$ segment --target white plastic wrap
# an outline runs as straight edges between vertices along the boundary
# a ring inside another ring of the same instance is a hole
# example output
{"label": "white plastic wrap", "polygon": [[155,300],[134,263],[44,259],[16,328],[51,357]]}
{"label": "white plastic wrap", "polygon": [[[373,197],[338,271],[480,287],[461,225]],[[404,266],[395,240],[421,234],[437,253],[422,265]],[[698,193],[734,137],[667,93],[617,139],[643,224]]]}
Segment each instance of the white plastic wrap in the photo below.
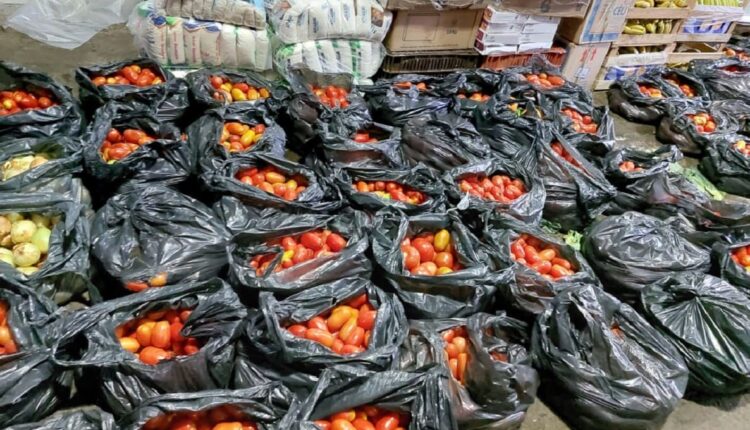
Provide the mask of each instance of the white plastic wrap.
{"label": "white plastic wrap", "polygon": [[168,16],[177,16],[237,25],[257,29],[264,29],[266,25],[266,14],[263,0],[153,0],[154,9],[158,13]]}
{"label": "white plastic wrap", "polygon": [[286,44],[301,43],[311,40],[334,39],[352,39],[382,42],[385,37],[392,22],[392,15],[390,11],[386,11],[384,5],[385,1],[377,0],[267,0],[269,21],[277,37]]}
{"label": "white plastic wrap", "polygon": [[128,26],[135,39],[136,44],[145,55],[166,66],[187,67],[199,67],[220,66],[258,71],[270,70],[272,62],[267,30],[255,30],[245,27],[239,27],[231,24],[164,16],[156,12],[149,3],[144,2],[137,7],[128,22]]}
{"label": "white plastic wrap", "polygon": [[319,40],[278,46],[274,51],[273,59],[277,72],[286,77],[290,68],[307,68],[318,73],[344,73],[353,75],[358,80],[371,77],[377,73],[385,56],[385,49],[381,43],[362,40],[333,39],[335,40]]}

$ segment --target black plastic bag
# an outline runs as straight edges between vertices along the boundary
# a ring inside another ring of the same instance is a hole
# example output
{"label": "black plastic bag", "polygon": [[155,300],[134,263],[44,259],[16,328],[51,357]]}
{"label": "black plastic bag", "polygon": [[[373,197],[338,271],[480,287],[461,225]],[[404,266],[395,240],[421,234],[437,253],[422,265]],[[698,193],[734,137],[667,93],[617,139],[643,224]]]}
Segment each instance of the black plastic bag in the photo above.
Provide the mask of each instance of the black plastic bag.
{"label": "black plastic bag", "polygon": [[[582,135],[593,141],[601,142],[604,144],[611,146],[615,139],[614,123],[610,114],[609,108],[605,106],[597,107],[587,103],[568,99],[560,99],[552,107],[553,111],[551,115],[554,119],[557,128],[566,136],[571,136]],[[586,123],[586,117],[590,118],[592,123],[597,125],[597,129],[595,133],[586,133],[582,131],[576,131],[574,128],[574,121],[566,115],[562,113],[562,109],[572,109],[582,115],[584,124]]]}
{"label": "black plastic bag", "polygon": [[702,173],[719,189],[726,192],[750,197],[750,158],[734,146],[739,141],[743,141],[746,145],[750,139],[742,135],[728,134],[715,137],[706,148],[706,154],[701,160],[699,167]]}
{"label": "black plastic bag", "polygon": [[[407,214],[438,211],[445,206],[445,198],[442,184],[433,171],[420,163],[411,168],[389,169],[374,167],[344,167],[335,166],[332,173],[335,183],[339,188],[341,193],[348,201],[351,206],[368,212],[373,213],[385,208],[395,208]],[[426,200],[420,204],[413,204],[392,199],[392,197],[381,197],[372,192],[359,192],[356,188],[358,181],[375,182],[394,182],[424,194]]]}
{"label": "black plastic bag", "polygon": [[714,395],[740,394],[750,388],[750,299],[740,291],[721,279],[699,273],[679,273],[647,286],[641,293],[641,305],[646,316],[652,323],[654,328],[662,333],[683,357],[690,372],[689,389]]}
{"label": "black plastic bag", "polygon": [[[524,98],[532,100],[537,99],[539,94],[553,102],[560,99],[571,99],[581,101],[590,105],[593,104],[591,96],[591,92],[584,89],[579,85],[569,82],[563,78],[559,68],[555,67],[539,56],[532,58],[531,64],[526,67],[513,68],[503,72],[505,78],[502,85],[510,95],[519,98]],[[544,87],[540,85],[532,83],[527,79],[527,75],[532,74],[540,74],[545,72],[548,76],[556,76],[562,78],[562,84],[556,86]]]}
{"label": "black plastic bag", "polygon": [[444,171],[471,162],[487,158],[490,154],[490,148],[483,142],[482,137],[469,120],[454,114],[430,114],[417,117],[406,123],[402,131],[403,144],[402,148],[406,159],[412,166],[421,163],[440,171]]}
{"label": "black plastic bag", "polygon": [[[538,224],[541,220],[546,194],[542,180],[537,173],[537,157],[535,152],[532,148],[511,159],[500,157],[494,157],[457,167],[444,173],[442,179],[446,194],[450,200],[462,213],[462,217],[469,225],[476,224],[482,214],[487,212],[507,214],[529,224]],[[523,182],[526,192],[521,196],[509,203],[487,200],[461,190],[461,181],[468,176],[483,175],[489,178],[497,174],[506,175],[513,179],[519,179]]]}
{"label": "black plastic bag", "polygon": [[710,253],[689,242],[669,223],[637,212],[627,212],[622,215],[608,217],[593,224],[584,236],[581,250],[607,290],[624,301],[634,302],[643,288],[666,276],[685,271],[698,271],[707,272],[710,268]]}
{"label": "black plastic bag", "polygon": [[[122,105],[123,111],[136,112],[151,111],[159,121],[174,122],[180,120],[189,106],[188,87],[185,81],[177,78],[155,60],[147,58],[140,58],[135,60],[121,61],[100,66],[82,67],[75,69],[75,80],[79,87],[79,95],[82,106],[88,115],[92,116],[97,109],[110,102],[115,101]],[[98,86],[92,82],[94,77],[100,76],[104,77],[116,74],[124,67],[132,65],[151,69],[163,82],[156,85],[141,87],[133,85],[102,85]]]}
{"label": "black plastic bag", "polygon": [[545,117],[545,113],[540,106],[530,100],[520,100],[496,95],[473,111],[475,115],[474,121],[478,132],[482,135],[483,139],[494,151],[498,152],[511,159],[532,147],[539,130],[539,124]]}
{"label": "black plastic bag", "polygon": [[734,260],[731,254],[741,248],[750,245],[750,237],[740,235],[737,237],[726,237],[721,240],[714,243],[712,249],[712,258],[715,270],[720,277],[739,289],[750,298],[750,272],[747,271],[744,266]]}
{"label": "black plastic bag", "polygon": [[[662,146],[651,152],[643,151],[627,148],[620,149],[609,152],[603,159],[603,170],[606,176],[612,184],[619,187],[623,187],[642,178],[646,178],[669,171],[669,165],[682,159],[683,155],[677,147],[671,146]],[[635,166],[635,170],[624,170],[622,166],[627,162],[632,162]]]}
{"label": "black plastic bag", "polygon": [[473,119],[475,110],[480,108],[487,102],[483,101],[473,100],[470,97],[474,94],[491,97],[498,93],[503,93],[501,86],[503,79],[502,73],[487,69],[476,69],[472,70],[465,70],[454,73],[459,76],[446,78],[449,80],[454,80],[460,83],[457,93],[457,103],[460,108],[461,115],[467,118]]}
{"label": "black plastic bag", "polygon": [[92,224],[92,253],[101,267],[112,279],[105,280],[109,283],[108,295],[118,296],[125,292],[120,285],[132,291],[138,291],[151,286],[169,285],[185,281],[206,280],[218,275],[227,263],[226,248],[230,238],[230,234],[211,209],[194,199],[166,187],[154,185],[145,187],[133,187],[113,197],[97,213]]}
{"label": "black plastic bag", "polygon": [[114,417],[109,413],[102,410],[94,406],[88,406],[86,407],[59,411],[45,419],[41,421],[36,422],[13,425],[4,428],[4,430],[117,430],[120,428],[115,423]]}
{"label": "black plastic bag", "polygon": [[[250,153],[235,157],[226,161],[214,171],[205,173],[201,177],[208,190],[212,193],[223,195],[229,194],[248,204],[260,207],[269,207],[291,212],[307,212],[328,213],[339,209],[342,204],[340,196],[337,189],[329,184],[326,178],[321,178],[311,169],[301,164],[267,153]],[[298,196],[296,200],[290,201],[240,181],[236,176],[241,170],[273,166],[286,175],[302,175],[308,184],[298,184],[306,187]]]}
{"label": "black plastic bag", "polygon": [[[513,274],[514,278],[513,282],[498,286],[500,302],[505,306],[521,312],[524,316],[532,318],[542,312],[560,291],[566,290],[571,284],[584,283],[598,284],[595,275],[582,255],[571,246],[535,227],[506,216],[488,218],[483,235],[483,241],[491,247],[491,257],[498,267],[508,268]],[[511,248],[512,243],[523,234],[529,235],[554,248],[557,252],[557,257],[566,258],[571,265],[574,273],[556,280],[545,277],[535,269],[515,261]]]}
{"label": "black plastic bag", "polygon": [[[651,77],[656,81],[670,87],[677,92],[677,98],[710,100],[711,98],[709,93],[701,78],[692,73],[680,69],[674,68],[658,67],[646,74]],[[687,93],[695,94],[691,97]]]}
{"label": "black plastic bag", "polygon": [[680,354],[658,330],[653,328],[635,310],[594,286],[583,284],[561,292],[548,309],[538,319],[533,329],[531,349],[535,368],[539,369],[542,379],[539,394],[542,400],[574,428],[585,430],[600,430],[604,428],[613,428],[625,430],[658,430],[677,405],[685,391],[688,381],[688,370]]}
{"label": "black plastic bag", "polygon": [[746,100],[750,95],[750,64],[735,58],[724,58],[716,60],[695,60],[691,62],[688,70],[702,80],[709,91],[711,95],[711,100],[735,99],[741,99]]}
{"label": "black plastic bag", "polygon": [[[188,127],[187,135],[192,154],[192,160],[196,173],[202,173],[211,172],[220,167],[224,161],[252,152],[265,152],[279,156],[283,156],[285,151],[286,136],[283,129],[278,125],[270,115],[269,111],[261,106],[256,106],[242,104],[238,106],[232,105],[209,110],[200,118]],[[230,152],[221,145],[222,136],[225,123],[238,122],[252,127],[256,125],[264,125],[265,129],[261,138],[248,149],[242,152]]]}
{"label": "black plastic bag", "polygon": [[437,366],[428,367],[411,372],[391,370],[379,372],[372,372],[344,366],[339,366],[324,371],[311,394],[298,405],[292,408],[282,421],[278,428],[293,430],[316,430],[321,429],[312,421],[327,418],[337,413],[363,406],[375,406],[385,410],[410,414],[409,430],[454,430],[459,429],[452,414],[447,391],[447,374],[444,368]]}
{"label": "black plastic bag", "polygon": [[[225,198],[220,201],[216,207],[234,235],[227,249],[230,267],[229,278],[235,287],[245,292],[269,291],[285,295],[292,294],[320,284],[351,276],[369,276],[372,270],[372,265],[365,254],[370,245],[366,231],[368,220],[363,213],[346,210],[333,215],[321,214],[291,214],[272,209],[259,209],[243,205],[237,199]],[[277,267],[282,268],[282,261],[285,250],[280,244],[270,245],[269,241],[280,241],[283,237],[300,235],[306,232],[327,229],[342,236],[348,243],[340,252],[311,259],[275,273]],[[251,259],[258,255],[274,255],[274,259],[263,274],[259,274],[250,264]]]}
{"label": "black plastic bag", "polygon": [[[6,141],[0,144],[0,172],[7,174],[8,169],[4,165],[19,157],[41,155],[45,157],[48,161],[5,179],[4,175],[0,173],[0,192],[32,192],[37,191],[62,192],[61,183],[70,182],[73,178],[60,178],[80,173],[82,169],[82,155],[79,143],[71,138],[62,137],[58,138],[23,138]],[[10,169],[14,169],[11,164]]]}
{"label": "black plastic bag", "polygon": [[[265,430],[276,429],[275,424],[283,418],[289,408],[296,400],[291,392],[279,383],[272,383],[239,390],[214,390],[191,393],[184,393],[166,394],[146,400],[133,411],[118,422],[118,427],[122,430],[141,430],[152,419],[174,412],[207,412],[214,408],[229,405],[233,406],[245,416],[241,417],[248,420],[257,425],[258,430]],[[230,418],[224,422],[235,421]]]}
{"label": "black plastic bag", "polygon": [[[649,74],[617,80],[611,85],[607,93],[609,107],[612,112],[616,113],[631,122],[650,124],[656,124],[664,114],[666,108],[664,103],[668,103],[668,98],[682,96],[682,92],[675,86],[664,82],[660,77]],[[642,93],[640,89],[642,85],[659,91],[660,95],[656,97]]]}
{"label": "black plastic bag", "polygon": [[[341,123],[322,124],[320,133],[322,154],[322,158],[329,164],[335,163],[343,165],[363,167],[365,166],[400,167],[405,165],[401,147],[401,129],[368,121],[360,123],[357,129],[341,127]],[[359,132],[365,132],[370,138],[377,139],[377,142],[357,142]]]}
{"label": "black plastic bag", "polygon": [[[384,293],[367,279],[354,277],[344,278],[303,291],[284,299],[277,300],[271,293],[262,292],[260,298],[261,321],[252,322],[246,331],[247,341],[256,352],[255,356],[264,361],[285,364],[298,372],[318,374],[327,367],[344,364],[372,370],[387,370],[396,367],[399,348],[405,337],[408,324],[401,304],[394,295]],[[346,355],[336,353],[331,349],[315,341],[295,336],[285,328],[293,324],[306,324],[309,320],[366,293],[373,310],[377,310],[377,316],[365,352]]]}
{"label": "black plastic bag", "polygon": [[[735,132],[739,129],[739,124],[720,109],[716,109],[704,102],[699,102],[672,100],[656,130],[656,137],[662,143],[675,145],[684,153],[690,155],[700,155],[706,145],[710,144],[712,138],[720,134]],[[714,119],[716,127],[714,132],[706,133],[699,132],[693,122],[688,116],[706,112]]]}
{"label": "black plastic bag", "polygon": [[736,99],[729,99],[725,100],[712,101],[710,104],[711,109],[722,113],[736,123],[737,132],[741,134],[746,134],[750,133],[750,104],[744,100]]}
{"label": "black plastic bag", "polygon": [[[412,318],[446,318],[467,316],[486,309],[493,303],[496,289],[511,280],[512,274],[507,271],[494,271],[486,254],[486,247],[461,223],[456,213],[426,214],[407,217],[398,212],[382,211],[374,220],[371,234],[372,238],[372,252],[379,269],[376,273],[394,290],[404,305],[408,315]],[[429,231],[435,233],[441,229],[448,229],[451,235],[451,244],[459,257],[458,261],[464,268],[455,272],[434,276],[412,275],[405,269],[401,249],[401,242],[405,239],[423,231]]]}
{"label": "black plastic bag", "polygon": [[0,214],[17,213],[38,213],[48,217],[59,216],[59,221],[52,227],[47,256],[39,270],[29,275],[24,275],[15,268],[0,262],[0,278],[12,279],[29,287],[60,305],[73,301],[96,301],[100,299],[96,287],[89,281],[90,273],[89,253],[90,239],[90,222],[86,217],[84,206],[59,194],[41,193],[5,193],[0,200]]}
{"label": "black plastic bag", "polygon": [[[82,372],[81,381],[95,381],[89,385],[97,389],[85,393],[98,403],[104,404],[118,417],[130,412],[147,399],[166,393],[189,392],[226,388],[231,380],[234,357],[234,342],[240,334],[246,310],[228,284],[216,279],[203,283],[191,283],[151,289],[142,293],[110,300],[70,314],[49,328],[54,344],[56,363],[66,369],[76,369]],[[116,327],[133,319],[143,317],[150,311],[185,310],[192,311],[181,332],[182,336],[196,338],[202,346],[195,354],[164,360],[154,365],[143,363],[136,354],[126,351],[115,334]]]}
{"label": "black plastic bag", "polygon": [[[188,84],[191,101],[198,107],[204,109],[218,108],[227,104],[220,92],[211,85],[211,76],[217,76],[229,80],[234,83],[244,83],[257,89],[266,88],[271,96],[265,99],[260,98],[255,101],[235,101],[230,104],[234,107],[244,108],[248,106],[266,105],[271,112],[277,112],[283,108],[289,97],[288,90],[281,85],[270,81],[256,73],[247,71],[227,70],[216,68],[202,68],[186,75],[185,80]],[[214,97],[218,91],[219,98]]]}
{"label": "black plastic bag", "polygon": [[77,136],[83,128],[83,114],[77,101],[66,87],[56,82],[46,75],[32,71],[24,67],[0,60],[0,91],[10,91],[20,89],[38,88],[48,91],[52,96],[52,101],[58,104],[45,109],[24,110],[15,114],[0,116],[0,141],[24,137],[50,137]]}
{"label": "black plastic bag", "polygon": [[[362,86],[358,87],[366,97],[369,108],[375,120],[387,124],[400,127],[413,119],[434,116],[441,117],[451,112],[457,112],[454,96],[458,90],[465,82],[465,77],[460,74],[454,74],[443,78],[423,75],[409,74],[403,74],[387,80],[383,80],[371,86]],[[421,90],[416,86],[421,83],[425,83],[425,89]]]}
{"label": "black plastic bag", "polygon": [[451,376],[449,382],[453,413],[461,429],[491,429],[498,430],[518,428],[526,416],[526,409],[533,403],[539,382],[538,374],[531,366],[531,359],[526,348],[529,342],[529,329],[527,325],[502,313],[494,316],[482,312],[465,319],[412,320],[409,334],[401,350],[401,360],[402,370],[415,370],[427,364],[438,363],[448,369],[449,364],[444,351],[446,344],[441,334],[450,328],[465,326],[468,336],[466,340],[468,357],[463,385]]}

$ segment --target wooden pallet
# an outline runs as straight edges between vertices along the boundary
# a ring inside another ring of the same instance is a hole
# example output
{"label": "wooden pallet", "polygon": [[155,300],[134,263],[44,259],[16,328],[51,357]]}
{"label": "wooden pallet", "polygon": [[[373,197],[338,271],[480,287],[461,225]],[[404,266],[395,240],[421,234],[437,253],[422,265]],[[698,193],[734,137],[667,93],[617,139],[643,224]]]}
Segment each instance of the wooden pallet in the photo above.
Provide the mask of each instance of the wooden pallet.
{"label": "wooden pallet", "polygon": [[[679,64],[687,63],[693,60],[699,60],[706,59],[710,60],[722,58],[725,55],[723,51],[727,43],[720,42],[716,43],[696,42],[680,42],[676,44],[675,52],[674,51],[668,55],[668,64],[680,63]],[[698,50],[700,52],[679,52],[680,46],[687,46]]]}
{"label": "wooden pallet", "polygon": [[638,35],[629,35],[624,33],[619,36],[617,40],[613,42],[613,46],[635,46],[658,45],[667,44],[676,41],[678,31],[679,31],[682,25],[682,19],[674,19],[673,27],[670,33],[657,33]]}

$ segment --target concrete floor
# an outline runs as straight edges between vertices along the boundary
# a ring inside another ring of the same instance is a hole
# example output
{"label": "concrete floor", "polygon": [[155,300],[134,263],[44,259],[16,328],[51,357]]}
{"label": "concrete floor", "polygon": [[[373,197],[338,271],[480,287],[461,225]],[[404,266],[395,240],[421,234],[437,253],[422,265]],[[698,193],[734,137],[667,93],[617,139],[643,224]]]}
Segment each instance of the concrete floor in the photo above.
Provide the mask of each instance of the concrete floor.
{"label": "concrete floor", "polygon": [[[81,65],[99,64],[137,56],[137,52],[132,43],[132,38],[124,26],[115,26],[102,32],[78,49],[71,51],[46,46],[14,31],[10,31],[0,28],[0,59],[15,62],[49,74],[70,86],[75,87],[72,70]],[[699,404],[691,401],[683,400],[678,408],[670,417],[663,430],[677,430],[730,429],[735,430],[750,429],[750,397],[746,395],[737,399],[732,407],[721,408]],[[651,148],[659,145],[654,139],[654,127],[630,123],[615,115],[615,125],[618,137],[618,144]],[[564,430],[569,428],[547,407],[541,401],[537,401],[530,409],[521,430]],[[9,14],[9,7],[0,5],[0,23]],[[595,99],[599,104],[606,103],[606,94],[597,92]]]}

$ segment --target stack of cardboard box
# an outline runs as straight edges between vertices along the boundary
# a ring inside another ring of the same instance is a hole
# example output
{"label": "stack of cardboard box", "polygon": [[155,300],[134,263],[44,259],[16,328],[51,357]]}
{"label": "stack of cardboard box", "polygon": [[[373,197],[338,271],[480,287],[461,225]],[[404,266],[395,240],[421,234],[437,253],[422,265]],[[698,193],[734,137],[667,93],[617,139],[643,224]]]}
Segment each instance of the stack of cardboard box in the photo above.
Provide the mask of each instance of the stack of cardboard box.
{"label": "stack of cardboard box", "polygon": [[520,14],[510,11],[504,11],[491,6],[486,8],[476,38],[475,47],[482,55],[496,55],[513,54],[537,50],[544,50],[552,47],[553,40],[560,21],[560,17],[542,16]]}

